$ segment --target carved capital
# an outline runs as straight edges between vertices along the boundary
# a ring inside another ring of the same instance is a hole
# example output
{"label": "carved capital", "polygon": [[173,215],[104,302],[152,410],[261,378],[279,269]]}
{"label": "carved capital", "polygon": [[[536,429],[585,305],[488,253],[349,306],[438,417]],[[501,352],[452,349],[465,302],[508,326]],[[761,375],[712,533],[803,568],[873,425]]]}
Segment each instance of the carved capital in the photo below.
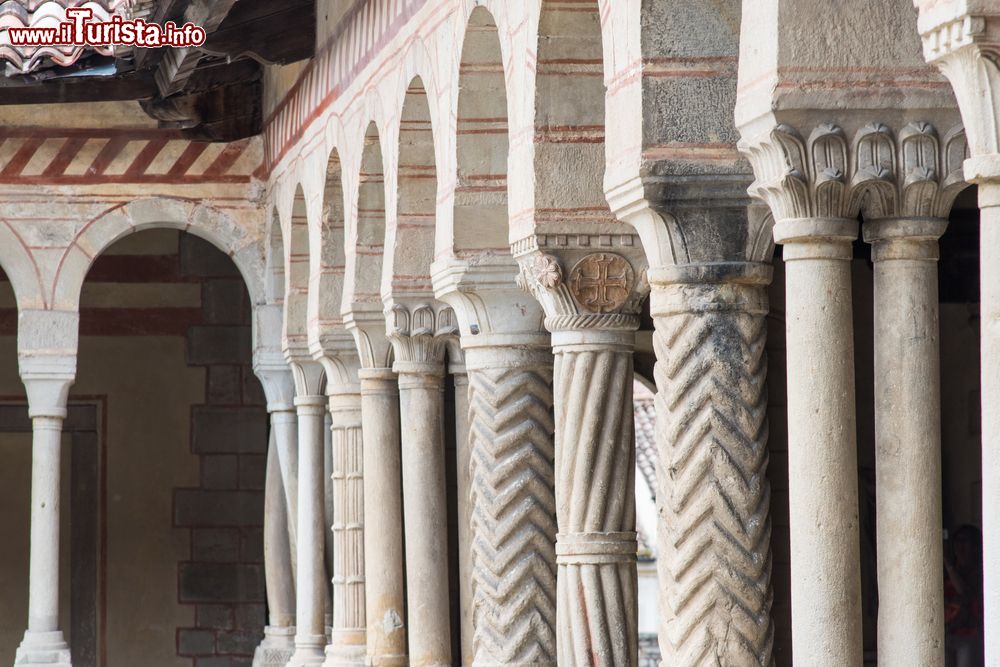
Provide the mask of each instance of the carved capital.
{"label": "carved capital", "polygon": [[386,319],[380,304],[360,302],[351,305],[350,309],[344,314],[344,321],[346,329],[353,335],[361,367],[367,369],[377,369],[390,368],[392,363],[392,347],[386,335]]}
{"label": "carved capital", "polygon": [[440,368],[440,373],[444,372],[443,363],[449,347],[455,344],[459,332],[455,312],[449,307],[434,303],[416,303],[409,305],[397,302],[390,306],[386,314],[386,334],[393,347],[395,358],[394,368],[399,372],[405,372],[424,367],[429,370]]}
{"label": "carved capital", "polygon": [[321,364],[307,357],[293,357],[289,361],[294,380],[296,395],[298,399],[309,397],[319,397],[325,395],[326,383],[325,372]]}
{"label": "carved capital", "polygon": [[[971,155],[981,159],[974,164],[967,166],[966,175],[970,182],[981,182],[987,180],[1000,180],[1000,63],[1000,6],[986,0],[917,0],[915,4],[920,12],[918,27],[923,43],[925,60],[937,67],[951,82],[967,132]],[[981,161],[985,157],[990,157],[988,164]]]}
{"label": "carved capital", "polygon": [[255,354],[254,365],[254,371],[262,385],[268,403],[267,407],[269,412],[286,412],[294,410],[295,384],[291,368],[283,358],[272,356],[268,358]]}
{"label": "carved capital", "polygon": [[544,328],[544,314],[539,303],[519,286],[520,275],[517,263],[508,256],[498,256],[472,264],[464,260],[450,258],[436,262],[432,267],[436,298],[453,308],[461,334],[462,348],[516,346],[548,346],[547,335]]}
{"label": "carved capital", "polygon": [[894,217],[947,217],[954,199],[965,186],[962,169],[967,150],[964,129],[956,125],[941,133],[929,123],[916,120],[896,130],[880,122],[864,124],[851,134],[834,123],[823,123],[809,131],[807,137],[797,129],[785,124],[778,125],[762,136],[748,138],[739,146],[753,164],[756,178],[749,192],[770,206],[776,221],[805,218],[829,218],[854,219],[861,213],[871,219]]}
{"label": "carved capital", "polygon": [[630,234],[575,234],[537,235],[512,247],[522,269],[518,281],[524,290],[532,294],[541,305],[546,315],[545,325],[551,332],[590,329],[633,331],[638,328],[641,308],[649,289],[646,273],[646,258],[637,236]]}

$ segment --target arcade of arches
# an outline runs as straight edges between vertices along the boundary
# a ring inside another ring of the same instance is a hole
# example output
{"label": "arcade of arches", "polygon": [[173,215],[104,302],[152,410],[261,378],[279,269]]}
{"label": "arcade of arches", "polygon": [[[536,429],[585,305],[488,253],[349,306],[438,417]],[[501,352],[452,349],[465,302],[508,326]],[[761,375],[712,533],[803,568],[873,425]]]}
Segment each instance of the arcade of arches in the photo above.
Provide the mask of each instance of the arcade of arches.
{"label": "arcade of arches", "polygon": [[989,512],[1000,500],[1000,257],[1000,3],[988,0],[316,0],[313,57],[261,68],[262,133],[229,142],[201,142],[181,121],[153,121],[132,101],[0,107],[0,505],[0,663],[51,667],[596,666],[795,665],[813,667],[1000,664],[1000,527]]}

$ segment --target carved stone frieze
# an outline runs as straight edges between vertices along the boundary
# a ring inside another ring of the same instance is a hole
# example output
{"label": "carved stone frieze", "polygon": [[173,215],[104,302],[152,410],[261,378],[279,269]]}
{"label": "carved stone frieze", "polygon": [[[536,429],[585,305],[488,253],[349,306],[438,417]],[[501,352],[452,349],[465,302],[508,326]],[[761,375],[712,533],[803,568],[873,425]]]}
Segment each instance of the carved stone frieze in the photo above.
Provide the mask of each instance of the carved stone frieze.
{"label": "carved stone frieze", "polygon": [[956,196],[966,186],[961,167],[967,155],[965,132],[960,125],[941,133],[928,122],[910,122],[897,131],[878,121],[864,125],[850,136],[839,125],[828,123],[817,125],[806,137],[797,129],[782,123],[764,135],[743,142],[740,147],[753,164],[757,177],[750,189],[750,193],[769,204],[776,220],[803,218],[855,218],[861,213],[872,219],[891,217],[946,217]]}

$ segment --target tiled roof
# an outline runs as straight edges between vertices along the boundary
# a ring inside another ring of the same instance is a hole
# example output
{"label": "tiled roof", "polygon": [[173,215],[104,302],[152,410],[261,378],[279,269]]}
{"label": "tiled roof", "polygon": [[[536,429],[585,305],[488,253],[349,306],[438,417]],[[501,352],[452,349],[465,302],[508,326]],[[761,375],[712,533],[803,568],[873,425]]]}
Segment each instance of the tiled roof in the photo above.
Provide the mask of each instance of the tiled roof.
{"label": "tiled roof", "polygon": [[55,27],[66,20],[66,8],[87,7],[93,10],[93,21],[107,21],[115,14],[126,15],[134,0],[3,0],[0,4],[0,58],[20,73],[32,72],[46,62],[51,62],[61,66],[70,66],[88,53],[99,53],[103,55],[113,55],[113,49],[90,49],[80,46],[11,46],[8,32],[9,28],[32,27],[38,28]]}

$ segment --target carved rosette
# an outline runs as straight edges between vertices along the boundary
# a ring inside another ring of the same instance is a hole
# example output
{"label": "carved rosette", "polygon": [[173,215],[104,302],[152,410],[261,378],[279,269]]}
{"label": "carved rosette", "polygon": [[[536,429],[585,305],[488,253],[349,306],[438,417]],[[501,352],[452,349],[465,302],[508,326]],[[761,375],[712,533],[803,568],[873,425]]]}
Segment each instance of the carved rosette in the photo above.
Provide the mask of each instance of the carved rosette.
{"label": "carved rosette", "polygon": [[634,470],[635,457],[632,396],[634,331],[638,329],[640,308],[647,292],[644,256],[637,238],[627,234],[542,235],[514,247],[522,268],[520,283],[541,303],[546,314],[545,326],[553,333],[555,429],[555,493],[558,530],[556,546],[557,576],[557,656],[559,665],[635,665],[637,660],[637,593]]}
{"label": "carved rosette", "polygon": [[756,179],[750,189],[751,194],[769,204],[776,221],[805,218],[856,219],[860,213],[869,219],[912,217],[947,217],[955,197],[966,185],[961,168],[967,155],[965,130],[955,125],[942,134],[928,122],[912,122],[896,131],[883,123],[873,122],[860,127],[851,139],[839,125],[826,123],[815,127],[806,138],[795,128],[781,123],[764,135],[741,143],[740,148],[753,164]]}

